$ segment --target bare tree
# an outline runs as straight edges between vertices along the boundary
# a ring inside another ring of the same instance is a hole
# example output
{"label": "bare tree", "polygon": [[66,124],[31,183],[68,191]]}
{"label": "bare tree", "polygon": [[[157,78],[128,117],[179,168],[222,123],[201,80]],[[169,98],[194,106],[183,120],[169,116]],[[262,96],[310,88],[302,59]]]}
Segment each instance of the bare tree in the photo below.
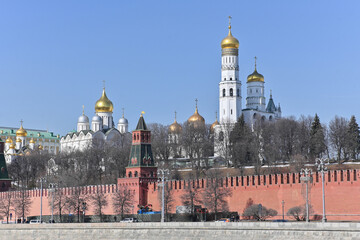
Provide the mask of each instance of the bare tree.
{"label": "bare tree", "polygon": [[186,188],[186,186],[184,186],[184,194],[181,196],[182,204],[190,208],[192,218],[194,219],[195,215],[195,206],[202,203],[201,197],[198,190],[199,189],[194,186],[191,186],[191,180],[189,180],[189,184]]}
{"label": "bare tree", "polygon": [[0,216],[5,217],[6,217],[6,221],[8,224],[9,220],[9,217],[12,205],[13,200],[12,199],[12,192],[8,192],[5,198],[0,199]]}
{"label": "bare tree", "polygon": [[277,215],[277,211],[273,209],[269,209],[264,206],[263,206],[260,204],[254,204],[245,209],[243,216],[246,217],[260,221],[262,221],[270,217],[276,216]]}
{"label": "bare tree", "polygon": [[92,204],[91,204],[94,208],[94,210],[95,214],[99,215],[101,223],[103,220],[103,209],[108,205],[108,201],[107,198],[102,189],[100,185],[100,189],[99,190],[99,185],[95,193],[89,196],[89,199]]}
{"label": "bare tree", "polygon": [[228,207],[227,198],[233,195],[230,189],[231,188],[227,188],[223,187],[223,180],[220,176],[218,170],[214,170],[216,171],[212,171],[209,175],[209,177],[207,180],[207,185],[203,192],[203,201],[206,207],[215,214],[215,220],[217,219],[217,215],[219,211],[228,211]]}
{"label": "bare tree", "polygon": [[[52,208],[53,207],[55,213],[57,213],[59,216],[59,221],[62,222],[63,222],[62,216],[63,214],[64,209],[66,209],[67,205],[69,205],[71,201],[68,196],[64,195],[62,189],[57,188],[50,194],[53,194],[53,198],[52,200],[52,196],[49,196],[48,200],[49,202],[49,208]],[[53,202],[51,201],[53,200]],[[53,206],[52,205],[53,203]]]}
{"label": "bare tree", "polygon": [[[289,215],[293,217],[296,221],[305,221],[306,219],[306,209],[305,205],[301,205],[303,206],[296,206],[291,208],[287,211],[287,215]],[[309,215],[313,214],[314,212],[312,205],[309,205]]]}
{"label": "bare tree", "polygon": [[66,209],[68,209],[70,213],[72,211],[77,214],[77,222],[80,222],[80,215],[82,204],[82,203],[86,203],[87,199],[87,195],[82,194],[81,192],[81,188],[79,187],[73,187],[72,192],[68,199],[68,204],[65,205]]}
{"label": "bare tree", "polygon": [[208,168],[209,167],[208,162],[208,157],[213,155],[213,142],[210,133],[210,127],[203,124],[199,124],[185,123],[183,129],[183,133],[181,137],[181,143],[184,148],[186,155],[189,159],[191,161],[192,167],[195,171],[197,178],[200,175],[202,166],[201,165],[202,159],[205,164],[205,167]]}
{"label": "bare tree", "polygon": [[25,188],[21,188],[18,196],[17,197],[14,201],[14,203],[17,214],[21,216],[23,221],[25,221],[25,216],[29,213],[32,202],[32,200],[29,195],[28,190],[27,192]]}
{"label": "bare tree", "polygon": [[231,146],[233,146],[235,134],[233,133],[234,125],[230,121],[224,122],[218,127],[219,129],[214,134],[214,142],[216,150],[215,151],[224,159],[228,166],[232,165],[230,164],[231,160],[235,166],[238,163],[233,159],[238,160],[238,156],[233,156],[234,153],[233,150],[238,148],[233,147],[232,149]]}
{"label": "bare tree", "polygon": [[161,124],[155,123],[153,123],[148,125],[148,127],[151,131],[151,140],[153,153],[156,160],[162,162],[167,163],[168,160],[170,156],[171,150],[171,144],[168,138],[168,127]]}
{"label": "bare tree", "polygon": [[124,217],[124,213],[126,212],[130,212],[130,209],[134,207],[134,193],[125,186],[125,187],[122,188],[117,190],[115,193],[112,198],[112,203],[113,209],[116,214],[120,214],[122,220]]}

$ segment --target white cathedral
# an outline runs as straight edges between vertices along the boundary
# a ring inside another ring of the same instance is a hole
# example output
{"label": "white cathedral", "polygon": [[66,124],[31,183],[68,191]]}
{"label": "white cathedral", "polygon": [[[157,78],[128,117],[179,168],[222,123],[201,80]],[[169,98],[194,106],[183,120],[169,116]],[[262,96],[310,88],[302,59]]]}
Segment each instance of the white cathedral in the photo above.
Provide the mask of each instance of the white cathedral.
{"label": "white cathedral", "polygon": [[62,137],[60,141],[61,147],[61,152],[69,152],[78,150],[82,151],[96,144],[108,143],[116,145],[120,144],[128,133],[128,120],[124,117],[124,113],[119,120],[116,129],[113,119],[113,103],[107,98],[104,86],[101,98],[96,102],[95,107],[95,116],[93,116],[91,123],[91,128],[90,125],[89,119],[84,113],[84,108],[82,115],[78,118],[77,127],[77,131],[72,132]]}
{"label": "white cathedral", "polygon": [[222,52],[221,67],[221,80],[219,84],[219,116],[220,122],[216,122],[211,126],[214,128],[215,138],[215,157],[227,155],[223,150],[227,148],[230,133],[234,125],[242,114],[246,123],[253,128],[254,123],[258,120],[262,121],[266,120],[270,121],[274,121],[281,118],[281,109],[279,104],[276,108],[271,93],[267,106],[266,105],[264,93],[264,76],[257,72],[256,57],[255,58],[255,71],[247,77],[247,87],[246,108],[242,109],[241,83],[239,76],[239,65],[238,56],[239,42],[236,38],[232,36],[231,29],[231,24],[229,24],[229,31],[228,36],[223,39],[221,43]]}

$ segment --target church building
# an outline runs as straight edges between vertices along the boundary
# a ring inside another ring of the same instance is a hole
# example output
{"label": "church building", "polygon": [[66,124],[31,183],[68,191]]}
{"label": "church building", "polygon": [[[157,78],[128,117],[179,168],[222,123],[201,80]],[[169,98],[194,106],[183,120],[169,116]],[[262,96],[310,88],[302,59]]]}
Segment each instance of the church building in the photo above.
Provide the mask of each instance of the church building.
{"label": "church building", "polygon": [[124,139],[128,133],[128,120],[124,116],[124,112],[118,123],[116,127],[113,120],[113,104],[108,98],[105,91],[105,87],[104,86],[100,99],[96,102],[95,107],[95,114],[92,119],[91,124],[88,117],[84,114],[84,108],[82,115],[78,118],[77,127],[77,131],[71,132],[61,138],[60,142],[61,146],[61,151],[69,152],[78,150],[82,151],[94,145],[99,145],[106,143],[117,145],[121,143]]}

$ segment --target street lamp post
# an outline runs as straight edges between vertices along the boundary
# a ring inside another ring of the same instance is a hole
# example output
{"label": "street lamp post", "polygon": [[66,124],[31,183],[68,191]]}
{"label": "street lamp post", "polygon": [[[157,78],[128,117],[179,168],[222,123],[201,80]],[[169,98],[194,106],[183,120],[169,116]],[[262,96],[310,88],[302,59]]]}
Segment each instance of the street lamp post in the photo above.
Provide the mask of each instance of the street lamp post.
{"label": "street lamp post", "polygon": [[325,165],[325,159],[318,159],[320,158],[316,159],[317,170],[321,172],[322,176],[322,198],[323,208],[323,212],[322,223],[327,222],[325,211],[325,197],[324,180],[324,172],[327,171],[327,167]]}
{"label": "street lamp post", "polygon": [[46,183],[46,178],[42,177],[37,181],[40,182],[41,187],[41,191],[40,196],[41,196],[40,203],[40,223],[42,223],[42,204],[43,188],[43,183]]}
{"label": "street lamp post", "polygon": [[312,175],[312,173],[311,169],[310,169],[304,168],[306,169],[301,169],[301,173],[305,176],[301,177],[301,180],[305,182],[306,184],[306,222],[309,222],[309,210],[308,193],[308,182],[312,180],[311,173]]}
{"label": "street lamp post", "polygon": [[83,224],[85,221],[85,214],[86,206],[86,202],[82,202],[83,218]]}
{"label": "street lamp post", "polygon": [[165,190],[164,192],[165,185],[165,181],[166,181],[168,177],[166,176],[169,174],[169,170],[167,169],[158,169],[157,173],[160,178],[162,183],[161,182],[162,190],[162,201],[161,218],[161,222],[164,222],[165,217],[164,214],[165,196]]}
{"label": "street lamp post", "polygon": [[284,222],[284,210],[285,202],[283,199],[281,203],[282,203],[282,218]]}
{"label": "street lamp post", "polygon": [[53,216],[54,208],[54,196],[56,184],[52,183],[49,184],[52,197],[52,203],[51,208],[52,206],[51,213],[51,223],[55,222],[54,221],[54,214]]}

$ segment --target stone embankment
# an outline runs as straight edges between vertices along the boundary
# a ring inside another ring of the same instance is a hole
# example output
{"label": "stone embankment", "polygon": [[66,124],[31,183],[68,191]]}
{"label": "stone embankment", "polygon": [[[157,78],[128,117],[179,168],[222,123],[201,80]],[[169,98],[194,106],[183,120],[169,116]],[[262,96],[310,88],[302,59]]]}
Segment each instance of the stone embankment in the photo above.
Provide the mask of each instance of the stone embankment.
{"label": "stone embankment", "polygon": [[93,240],[100,239],[110,239],[163,240],[180,239],[184,240],[201,239],[207,240],[214,239],[272,239],[280,240],[303,239],[310,239],[314,240],[321,239],[340,239],[347,240],[360,239],[360,223],[338,223],[334,222],[322,223],[310,223],[288,222],[284,223],[268,222],[253,222],[219,223],[211,222],[205,223],[173,222],[171,223],[113,223],[47,224],[4,224],[0,225],[0,239],[13,240],[38,240],[67,239],[80,240],[89,239]]}

